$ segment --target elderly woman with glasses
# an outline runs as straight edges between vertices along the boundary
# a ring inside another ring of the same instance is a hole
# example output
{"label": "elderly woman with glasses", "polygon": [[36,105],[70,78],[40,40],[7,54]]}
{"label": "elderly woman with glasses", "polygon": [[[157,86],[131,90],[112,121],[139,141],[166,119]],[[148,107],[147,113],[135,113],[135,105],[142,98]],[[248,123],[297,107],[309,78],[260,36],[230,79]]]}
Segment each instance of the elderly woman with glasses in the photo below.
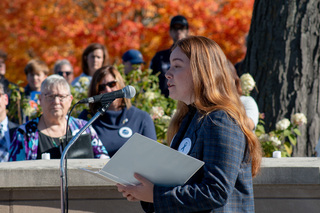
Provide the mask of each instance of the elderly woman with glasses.
{"label": "elderly woman with glasses", "polygon": [[[149,114],[131,105],[130,99],[122,98],[121,99],[117,99],[112,102],[107,112],[93,123],[92,125],[97,132],[99,137],[106,148],[111,158],[119,148],[135,133],[139,133],[156,141],[156,134],[154,124]],[[112,66],[104,66],[97,70],[93,76],[89,89],[88,96],[90,97],[104,93],[108,93],[119,90],[125,87],[124,81],[118,70]],[[93,116],[101,106],[101,103],[92,103],[90,106],[90,112],[84,111],[80,114],[79,118],[88,119],[88,115]]]}
{"label": "elderly woman with glasses", "polygon": [[[46,78],[41,85],[41,93],[39,97],[40,105],[44,114],[18,127],[15,133],[10,149],[9,161],[30,160],[41,159],[42,153],[50,153],[52,159],[61,159],[61,143],[65,137],[67,130],[69,136],[74,135],[87,123],[86,121],[70,117],[68,130],[67,129],[67,114],[73,98],[70,92],[70,88],[68,82],[61,76],[55,74]],[[97,135],[96,131],[91,126],[85,130],[84,134],[89,134],[93,153],[95,158],[109,158],[108,154]]]}

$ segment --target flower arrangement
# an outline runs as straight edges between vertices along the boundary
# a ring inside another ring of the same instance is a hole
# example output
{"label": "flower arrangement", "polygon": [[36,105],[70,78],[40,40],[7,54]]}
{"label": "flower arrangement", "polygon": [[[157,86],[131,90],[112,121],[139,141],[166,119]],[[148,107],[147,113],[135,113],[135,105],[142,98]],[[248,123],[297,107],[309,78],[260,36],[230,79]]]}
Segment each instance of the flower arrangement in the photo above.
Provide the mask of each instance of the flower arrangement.
{"label": "flower arrangement", "polygon": [[19,124],[21,124],[26,121],[26,119],[30,120],[41,115],[42,110],[39,104],[34,101],[31,101],[25,97],[24,88],[18,85],[22,84],[22,81],[20,81],[16,84],[9,84],[9,88],[11,92],[9,100],[9,104],[7,110],[7,115],[10,121],[13,121]]}
{"label": "flower arrangement", "polygon": [[241,88],[243,93],[245,96],[249,96],[251,91],[252,91],[255,86],[255,82],[253,78],[249,73],[244,73],[246,74],[241,75],[240,80],[241,84]]}
{"label": "flower arrangement", "polygon": [[[264,120],[264,114],[260,114],[260,118],[257,126],[255,132],[261,144],[265,157],[272,157],[272,153],[275,151],[281,151],[282,157],[288,157],[292,156],[293,146],[295,146],[297,142],[297,137],[301,134],[299,130],[299,126],[307,123],[307,117],[302,113],[296,113],[291,116],[291,122],[289,119],[285,118],[281,120],[276,123],[276,129],[271,131],[267,133],[265,132],[264,123],[263,118]],[[255,88],[256,83],[252,77],[248,72],[240,76],[241,87],[244,95],[249,96],[251,91]]]}
{"label": "flower arrangement", "polygon": [[[135,87],[137,93],[132,100],[132,104],[136,107],[140,109],[149,113],[154,122],[157,136],[158,142],[165,144],[167,144],[166,137],[168,126],[175,111],[176,107],[176,101],[172,99],[168,98],[161,94],[161,90],[159,88],[159,81],[157,76],[151,74],[152,70],[148,69],[144,70],[135,69],[127,75],[122,77],[126,80],[126,85],[130,85]],[[121,74],[123,72],[123,65],[120,65],[117,67]]]}
{"label": "flower arrangement", "polygon": [[302,113],[296,113],[291,116],[291,122],[289,119],[285,118],[281,120],[276,123],[276,129],[266,133],[264,127],[263,116],[261,117],[258,125],[255,132],[262,146],[264,153],[264,157],[271,157],[274,151],[281,151],[282,157],[288,157],[292,156],[293,146],[295,146],[297,142],[297,137],[301,134],[299,129],[299,125],[300,126],[307,123],[307,117]]}
{"label": "flower arrangement", "polygon": [[[88,78],[84,77],[81,77],[78,82],[75,86],[70,86],[71,93],[73,97],[72,103],[71,106],[73,106],[79,101],[83,99],[88,97],[88,90],[90,82]],[[72,116],[77,117],[79,116],[81,112],[85,109],[89,110],[89,105],[87,104],[81,104],[74,108],[71,114]]]}

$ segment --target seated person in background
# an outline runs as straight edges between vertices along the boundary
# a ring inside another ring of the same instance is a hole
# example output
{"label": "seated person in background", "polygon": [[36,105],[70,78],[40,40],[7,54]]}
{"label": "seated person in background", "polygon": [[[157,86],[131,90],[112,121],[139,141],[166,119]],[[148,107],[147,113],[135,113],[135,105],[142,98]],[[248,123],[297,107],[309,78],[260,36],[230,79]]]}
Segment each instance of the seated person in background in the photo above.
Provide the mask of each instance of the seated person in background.
{"label": "seated person in background", "polygon": [[[28,83],[26,87],[24,89],[24,96],[30,106],[35,109],[38,109],[39,101],[38,97],[40,94],[41,85],[44,80],[47,77],[49,73],[49,69],[45,62],[42,61],[37,59],[34,59],[29,61],[24,70],[25,73],[27,78]],[[22,112],[23,116],[22,117],[22,123],[24,123],[30,120],[30,118],[28,114],[24,109]]]}
{"label": "seated person in background", "polygon": [[67,59],[57,60],[54,66],[54,74],[57,74],[64,77],[69,84],[71,84],[74,78],[74,73],[73,68],[70,62]]}
{"label": "seated person in background", "polygon": [[[70,88],[68,82],[61,76],[53,74],[44,80],[41,86],[41,94],[39,98],[43,113],[42,115],[18,127],[11,145],[9,157],[10,161],[29,160],[41,159],[41,154],[48,152],[50,153],[52,159],[60,159],[61,155],[59,147],[61,143],[61,138],[65,137],[66,133],[67,119],[67,113],[70,107],[73,98],[70,92]],[[92,147],[95,158],[108,158],[108,154],[97,135],[96,131],[90,126],[84,133],[90,134]],[[69,124],[68,135],[75,135],[87,122],[76,118],[70,117]]]}
{"label": "seated person in background", "polygon": [[255,130],[259,120],[259,110],[257,104],[254,99],[250,96],[244,96],[242,90],[241,86],[241,82],[236,70],[233,64],[229,61],[228,60],[229,67],[231,71],[231,75],[234,80],[235,85],[239,95],[240,95],[240,99],[243,104],[247,115],[249,119],[248,121],[249,123],[249,128],[253,130]]}
{"label": "seated person in background", "polygon": [[137,69],[142,70],[142,66],[145,62],[144,63],[143,57],[140,51],[133,49],[131,49],[129,50],[123,54],[122,58],[124,67],[124,71],[125,75],[128,75],[132,70]]}
{"label": "seated person in background", "polygon": [[82,55],[82,74],[74,79],[72,82],[72,86],[76,86],[80,84],[78,82],[80,78],[84,77],[88,79],[89,81],[87,82],[91,82],[92,77],[96,71],[98,69],[109,64],[109,55],[107,50],[105,46],[101,44],[97,43],[93,43],[88,46],[87,46]]}
{"label": "seated person in background", "polygon": [[32,96],[32,92],[39,93],[40,93],[41,87],[42,82],[45,80],[49,73],[49,69],[46,63],[42,61],[37,59],[34,59],[29,61],[24,70],[25,73],[27,78],[28,84],[25,88],[25,93],[26,97],[30,98]]}
{"label": "seated person in background", "polygon": [[[149,114],[131,105],[130,99],[123,98],[121,99],[117,99],[111,103],[109,110],[92,124],[102,142],[107,149],[109,155],[112,157],[119,148],[135,133],[139,133],[152,139],[156,140],[155,126]],[[90,97],[119,90],[125,87],[124,81],[118,70],[112,66],[106,66],[97,70],[92,79],[89,89],[88,96]],[[89,105],[90,109],[90,112],[84,111],[80,114],[79,118],[87,119],[88,113],[94,115],[101,106],[101,103],[93,103]]]}
{"label": "seated person in background", "polygon": [[10,145],[13,138],[13,134],[15,130],[18,126],[18,124],[14,123],[9,120],[7,116],[6,107],[9,101],[8,95],[6,93],[5,95],[4,86],[0,81],[0,162],[6,162],[8,161]]}
{"label": "seated person in background", "polygon": [[8,96],[9,97],[10,97],[11,91],[9,88],[9,84],[14,84],[8,80],[5,76],[6,72],[6,64],[5,64],[7,59],[7,55],[4,51],[0,50],[0,81],[3,85],[4,89],[4,91]]}

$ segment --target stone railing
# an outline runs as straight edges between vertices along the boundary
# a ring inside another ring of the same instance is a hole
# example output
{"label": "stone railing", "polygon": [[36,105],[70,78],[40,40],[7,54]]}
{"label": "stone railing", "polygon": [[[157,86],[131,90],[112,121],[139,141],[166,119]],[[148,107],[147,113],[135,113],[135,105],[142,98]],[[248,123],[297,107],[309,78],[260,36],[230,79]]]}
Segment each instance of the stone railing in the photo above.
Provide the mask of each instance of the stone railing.
{"label": "stone railing", "polygon": [[[263,158],[261,173],[254,180],[255,204],[257,213],[266,212],[306,212],[311,213],[316,212],[320,212],[320,158]],[[61,212],[60,203],[60,164],[60,160],[37,160],[31,161],[0,163],[0,213],[16,213],[25,212],[42,213]],[[125,212],[136,213],[143,212],[138,202],[129,202],[122,198],[121,194],[117,190],[113,182],[103,180],[78,169],[85,168],[98,169],[102,168],[107,161],[95,159],[79,159],[77,160],[68,160],[68,168],[67,172],[68,180],[68,208],[70,213],[98,212],[118,213]]]}
{"label": "stone railing", "polygon": [[261,173],[254,179],[255,204],[257,213],[263,212],[284,213],[316,213],[320,212],[320,158],[305,158],[296,157],[292,158],[263,158]]}

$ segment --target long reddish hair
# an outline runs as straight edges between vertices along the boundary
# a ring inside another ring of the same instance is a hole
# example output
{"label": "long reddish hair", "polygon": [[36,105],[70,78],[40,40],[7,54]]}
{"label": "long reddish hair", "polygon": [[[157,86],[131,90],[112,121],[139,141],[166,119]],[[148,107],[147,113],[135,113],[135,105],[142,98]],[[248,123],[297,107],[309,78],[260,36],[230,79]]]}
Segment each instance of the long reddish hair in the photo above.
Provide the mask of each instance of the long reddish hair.
{"label": "long reddish hair", "polygon": [[[237,122],[244,134],[248,145],[252,167],[252,175],[255,176],[258,172],[260,168],[262,152],[260,144],[256,136],[248,126],[245,111],[243,105],[240,100],[238,92],[228,66],[228,62],[225,55],[217,43],[205,37],[199,36],[190,36],[190,37],[180,40],[173,46],[172,50],[178,47],[183,51],[190,60],[190,64],[194,88],[195,106],[203,115],[203,117],[214,111],[220,110],[224,111]],[[188,111],[187,105],[179,100],[177,106],[177,110],[169,126],[167,134],[167,139],[170,142],[178,130],[183,118]]]}

